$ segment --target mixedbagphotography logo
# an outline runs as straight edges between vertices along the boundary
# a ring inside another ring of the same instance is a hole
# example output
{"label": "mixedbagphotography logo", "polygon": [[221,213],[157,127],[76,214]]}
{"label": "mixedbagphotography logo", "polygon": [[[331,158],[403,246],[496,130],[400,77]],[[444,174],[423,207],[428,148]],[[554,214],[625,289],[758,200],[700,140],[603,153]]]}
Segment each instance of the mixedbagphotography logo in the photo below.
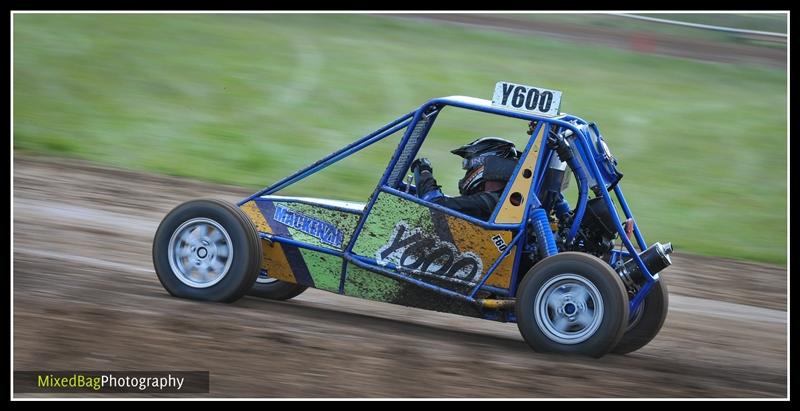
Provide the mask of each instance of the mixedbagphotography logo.
{"label": "mixedbagphotography logo", "polygon": [[209,371],[14,371],[14,392],[21,393],[209,393]]}

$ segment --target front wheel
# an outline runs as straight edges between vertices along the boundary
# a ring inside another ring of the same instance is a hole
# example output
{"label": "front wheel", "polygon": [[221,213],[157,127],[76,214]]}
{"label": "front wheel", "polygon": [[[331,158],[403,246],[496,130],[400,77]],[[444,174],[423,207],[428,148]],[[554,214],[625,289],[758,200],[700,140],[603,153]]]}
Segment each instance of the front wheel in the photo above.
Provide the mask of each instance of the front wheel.
{"label": "front wheel", "polygon": [[255,281],[259,273],[262,254],[260,240],[253,224],[241,210],[231,204],[216,200],[195,200],[181,204],[167,214],[156,231],[152,252],[154,267],[159,280],[167,291],[174,296],[202,300],[232,302],[242,297]]}
{"label": "front wheel", "polygon": [[601,357],[615,347],[625,331],[628,318],[628,300],[624,286],[618,274],[602,260],[589,254],[574,252],[564,252],[544,259],[533,267],[524,277],[518,289],[516,308],[517,323],[524,340],[536,351]]}
{"label": "front wheel", "polygon": [[618,354],[626,354],[637,350],[648,344],[659,332],[665,320],[668,310],[668,294],[667,287],[662,276],[658,282],[654,284],[650,291],[632,317],[625,333],[620,341],[612,352]]}

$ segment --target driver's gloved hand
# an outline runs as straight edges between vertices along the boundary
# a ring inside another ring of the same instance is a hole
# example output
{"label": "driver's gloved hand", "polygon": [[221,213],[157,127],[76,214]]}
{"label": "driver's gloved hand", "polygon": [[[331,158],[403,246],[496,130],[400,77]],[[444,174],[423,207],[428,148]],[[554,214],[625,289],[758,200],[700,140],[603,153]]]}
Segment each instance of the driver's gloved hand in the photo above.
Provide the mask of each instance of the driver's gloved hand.
{"label": "driver's gloved hand", "polygon": [[424,171],[432,172],[432,167],[430,161],[426,158],[418,158],[413,161],[411,165],[411,171],[416,174],[418,169],[420,174]]}
{"label": "driver's gloved hand", "polygon": [[416,184],[416,192],[418,197],[427,201],[433,201],[440,197],[444,197],[444,196],[432,174],[432,169],[430,161],[426,158],[418,158],[412,162],[411,167]]}

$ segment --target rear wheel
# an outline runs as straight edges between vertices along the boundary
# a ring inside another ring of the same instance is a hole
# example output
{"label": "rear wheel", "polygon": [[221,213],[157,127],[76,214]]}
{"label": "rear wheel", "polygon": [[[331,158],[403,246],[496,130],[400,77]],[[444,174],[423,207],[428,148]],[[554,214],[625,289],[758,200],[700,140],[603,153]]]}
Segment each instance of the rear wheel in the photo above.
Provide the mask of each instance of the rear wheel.
{"label": "rear wheel", "polygon": [[288,300],[300,294],[305,291],[308,287],[296,284],[284,282],[274,278],[269,277],[262,272],[258,277],[254,285],[247,293],[247,295],[275,300]]}
{"label": "rear wheel", "polygon": [[624,286],[618,274],[602,260],[589,254],[573,252],[564,252],[544,259],[533,267],[522,280],[517,294],[516,313],[518,327],[525,341],[536,351],[601,357],[616,346],[626,328],[628,316],[628,301]]}
{"label": "rear wheel", "polygon": [[668,310],[668,294],[667,287],[662,277],[658,282],[654,284],[649,293],[632,317],[628,325],[625,333],[618,344],[612,351],[617,354],[624,354],[638,350],[648,344],[659,332],[665,320]]}
{"label": "rear wheel", "polygon": [[261,244],[254,225],[240,209],[231,204],[216,200],[195,200],[181,204],[167,214],[157,229],[153,243],[152,255],[156,273],[164,288],[171,294],[178,297],[202,300],[229,302],[236,301],[251,287],[259,273],[261,258]]}

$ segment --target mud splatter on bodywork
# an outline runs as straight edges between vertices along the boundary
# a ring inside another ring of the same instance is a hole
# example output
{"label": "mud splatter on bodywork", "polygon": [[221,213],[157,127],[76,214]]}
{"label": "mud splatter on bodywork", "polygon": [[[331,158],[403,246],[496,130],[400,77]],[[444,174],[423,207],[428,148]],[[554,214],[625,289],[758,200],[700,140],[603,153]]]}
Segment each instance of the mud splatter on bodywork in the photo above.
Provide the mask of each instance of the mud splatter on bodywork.
{"label": "mud splatter on bodywork", "polygon": [[[359,213],[324,208],[304,203],[259,198],[242,205],[241,208],[255,224],[259,231],[279,237],[290,239],[322,248],[340,251],[349,241],[360,217]],[[314,250],[304,249],[292,245],[275,242],[271,244],[265,241],[263,245],[263,255],[262,268],[266,270],[268,275],[283,281],[296,283],[338,293],[342,272],[342,258]],[[313,223],[329,225],[342,234],[337,246],[330,241],[324,241],[325,235],[320,235],[321,229],[312,226]],[[282,210],[287,210],[308,220],[305,227],[300,224],[287,224],[287,220],[281,217]]]}
{"label": "mud splatter on bodywork", "polygon": [[[423,282],[463,294],[468,294],[483,277],[502,251],[498,244],[509,244],[514,234],[509,231],[491,230],[389,193],[380,192],[353,247],[352,254],[371,264]],[[471,316],[482,316],[480,310],[471,304],[404,281],[348,264],[344,265],[341,257],[276,241],[270,244],[265,241],[263,267],[273,278],[361,298]],[[338,252],[344,251],[350,241],[361,216],[359,212],[326,208],[312,204],[259,198],[241,206],[261,232]],[[509,288],[516,249],[512,251],[485,283],[500,288]],[[340,235],[341,242],[330,241],[333,234]]]}
{"label": "mud splatter on bodywork", "polygon": [[[462,286],[478,283],[501,253],[493,237],[499,236],[507,245],[513,237],[511,231],[488,230],[464,220],[387,193],[380,193],[354,246],[353,254],[375,259],[378,265],[391,264],[395,266],[413,269],[423,269],[428,275],[407,274],[430,282],[430,278],[438,278],[445,281],[445,288],[456,290]],[[516,249],[512,250],[507,258],[503,261],[486,284],[504,288],[509,286]],[[477,268],[477,272],[470,271],[471,267]]]}

